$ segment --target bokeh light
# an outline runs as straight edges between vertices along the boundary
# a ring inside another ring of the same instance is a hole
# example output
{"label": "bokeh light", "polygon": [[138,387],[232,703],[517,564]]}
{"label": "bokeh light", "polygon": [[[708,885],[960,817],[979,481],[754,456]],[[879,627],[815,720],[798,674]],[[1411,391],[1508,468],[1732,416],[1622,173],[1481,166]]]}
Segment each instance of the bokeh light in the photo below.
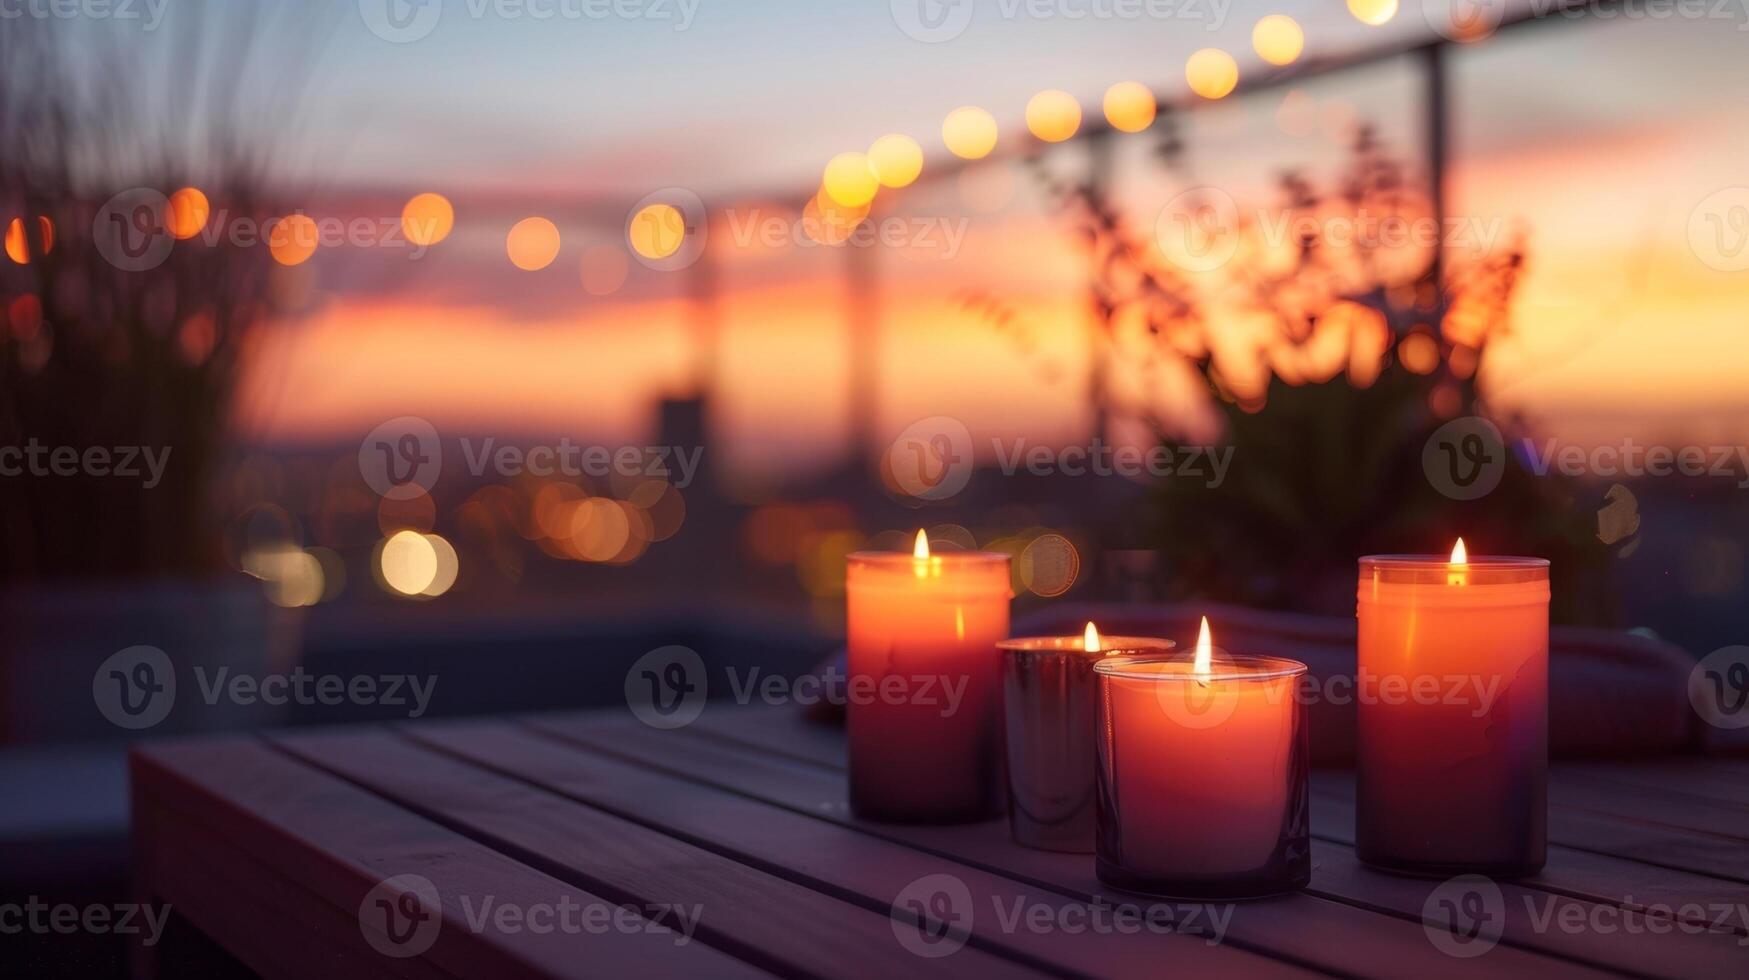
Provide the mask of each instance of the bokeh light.
{"label": "bokeh light", "polygon": [[1440,358],[1438,344],[1432,337],[1425,333],[1416,332],[1406,337],[1399,343],[1397,353],[1398,358],[1405,368],[1415,374],[1429,374],[1437,368]]}
{"label": "bokeh light", "polygon": [[29,262],[30,252],[26,240],[25,228],[23,220],[15,217],[8,223],[4,239],[4,248],[7,255],[14,263],[25,264]]}
{"label": "bokeh light", "polygon": [[447,238],[454,226],[454,210],[449,200],[440,194],[427,192],[419,194],[410,199],[404,207],[401,218],[403,231],[409,241],[421,246],[435,245]]}
{"label": "bokeh light", "polygon": [[880,186],[867,155],[859,152],[846,152],[836,155],[827,165],[823,173],[822,190],[834,201],[847,207],[859,207],[872,201]]}
{"label": "bokeh light", "polygon": [[443,595],[454,585],[459,571],[459,558],[454,548],[442,535],[426,534],[422,538],[431,549],[435,564],[431,581],[418,591],[420,595],[431,598]]}
{"label": "bokeh light", "polygon": [[1118,130],[1129,133],[1141,132],[1149,127],[1157,116],[1157,101],[1153,92],[1139,82],[1121,82],[1111,86],[1106,92],[1103,99],[1103,111],[1108,123]]}
{"label": "bokeh light", "polygon": [[1231,93],[1238,83],[1238,66],[1232,56],[1223,50],[1215,48],[1203,48],[1192,54],[1186,64],[1186,78],[1191,88],[1196,94],[1209,99],[1220,99]]}
{"label": "bokeh light", "polygon": [[1060,142],[1071,138],[1078,129],[1081,121],[1081,109],[1074,97],[1068,93],[1060,90],[1044,90],[1034,95],[1026,106],[1025,117],[1028,130],[1037,138],[1046,142]]}
{"label": "bokeh light", "polygon": [[293,608],[311,606],[322,600],[327,592],[327,578],[322,564],[315,555],[300,548],[283,546],[253,550],[243,557],[243,569],[262,581],[265,594],[270,602],[282,607]]}
{"label": "bokeh light", "polygon": [[383,541],[378,551],[377,568],[382,583],[393,592],[408,596],[420,595],[437,581],[439,570],[438,553],[432,542],[425,534],[412,530],[401,530]]}
{"label": "bokeh light", "polygon": [[640,209],[634,214],[627,227],[628,244],[638,255],[651,260],[665,259],[679,251],[684,241],[686,231],[684,214],[673,205],[665,203],[652,203]]}
{"label": "bokeh light", "polygon": [[998,136],[997,122],[990,113],[982,108],[967,106],[953,110],[945,117],[942,127],[942,139],[949,151],[962,158],[972,160],[980,159],[988,155],[995,147]]}
{"label": "bokeh light", "polygon": [[167,229],[175,239],[184,240],[194,237],[204,228],[210,216],[210,203],[204,192],[194,187],[185,187],[174,192],[168,199]]}
{"label": "bokeh light", "polygon": [[900,134],[888,134],[877,139],[871,146],[867,156],[870,168],[881,185],[890,188],[902,188],[914,182],[920,174],[923,164],[922,148],[913,138]]}
{"label": "bokeh light", "polygon": [[1347,0],[1347,8],[1355,18],[1371,26],[1381,26],[1393,19],[1399,8],[1399,0]]}
{"label": "bokeh light", "polygon": [[1299,58],[1304,48],[1304,34],[1299,24],[1291,17],[1279,14],[1273,14],[1261,18],[1254,26],[1252,33],[1252,43],[1255,51],[1263,60],[1273,65],[1282,66],[1290,64]]}
{"label": "bokeh light", "polygon": [[506,251],[511,262],[517,267],[525,271],[536,271],[546,268],[557,258],[561,243],[559,231],[553,222],[543,217],[530,217],[517,222],[509,231],[506,241]]}
{"label": "bokeh light", "polygon": [[285,266],[297,266],[307,261],[315,252],[318,244],[319,230],[315,221],[307,215],[299,213],[287,216],[275,222],[269,234],[269,248],[274,259]]}
{"label": "bokeh light", "polygon": [[580,260],[580,277],[584,290],[593,296],[607,296],[617,291],[624,285],[629,273],[629,262],[623,250],[616,246],[603,244],[592,246],[584,250]]}
{"label": "bokeh light", "polygon": [[54,245],[54,223],[45,216],[38,216],[35,221],[36,235],[32,241],[27,234],[28,223],[22,218],[14,218],[8,223],[4,239],[4,249],[8,257],[17,264],[28,264],[33,255],[44,255],[51,251]]}

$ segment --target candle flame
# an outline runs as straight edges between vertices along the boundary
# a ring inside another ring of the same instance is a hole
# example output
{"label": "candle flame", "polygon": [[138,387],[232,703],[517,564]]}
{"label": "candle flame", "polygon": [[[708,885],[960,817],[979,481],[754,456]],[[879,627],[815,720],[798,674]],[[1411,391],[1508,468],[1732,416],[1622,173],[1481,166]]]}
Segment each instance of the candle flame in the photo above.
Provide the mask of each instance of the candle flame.
{"label": "candle flame", "polygon": [[1212,638],[1208,620],[1205,615],[1201,620],[1199,635],[1196,646],[1193,671],[1205,685],[1211,672],[1212,662]]}
{"label": "candle flame", "polygon": [[1100,636],[1093,623],[1089,621],[1085,628],[1083,636],[1083,648],[1086,653],[1098,653],[1101,648],[1101,641]]}
{"label": "candle flame", "polygon": [[1452,552],[1448,568],[1447,585],[1458,586],[1467,585],[1467,552],[1461,536],[1457,541]]}
{"label": "candle flame", "polygon": [[925,530],[919,529],[915,539],[913,554],[914,558],[921,560],[927,560],[930,556],[930,552],[928,540]]}

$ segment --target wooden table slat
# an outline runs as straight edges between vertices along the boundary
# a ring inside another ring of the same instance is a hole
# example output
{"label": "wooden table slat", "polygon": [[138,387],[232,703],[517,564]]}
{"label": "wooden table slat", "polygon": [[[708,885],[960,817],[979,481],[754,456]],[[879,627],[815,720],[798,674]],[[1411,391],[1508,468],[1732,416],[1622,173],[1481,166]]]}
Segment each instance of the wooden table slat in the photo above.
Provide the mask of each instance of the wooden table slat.
{"label": "wooden table slat", "polygon": [[[704,974],[748,977],[764,975],[700,943],[678,948],[666,935],[639,933],[612,933],[579,937],[556,933],[507,936],[469,930],[459,896],[490,894],[524,906],[600,900],[270,748],[251,738],[227,737],[154,743],[135,750],[129,766],[137,799],[174,802],[174,818],[145,828],[144,847],[152,851],[156,835],[185,821],[270,866],[289,881],[352,920],[354,927],[333,934],[341,950],[362,955],[370,977],[396,971],[401,962],[379,954],[366,942],[356,916],[370,889],[393,874],[416,873],[432,881],[441,897],[443,914],[434,945],[418,958],[461,974],[572,977],[643,975],[692,976]],[[148,863],[147,890],[163,892],[180,908],[199,909],[193,883],[179,877],[180,863]],[[255,960],[248,965],[267,976],[308,976],[284,962]],[[233,930],[195,919],[195,925],[228,939],[234,955],[246,941]],[[203,837],[190,846],[195,854],[204,849]]]}
{"label": "wooden table slat", "polygon": [[[581,716],[534,719],[530,724],[567,740],[764,800],[1005,875],[1055,888],[1085,901],[1110,892],[1098,883],[1087,856],[1054,854],[1013,847],[1002,824],[932,827],[874,824],[853,820],[845,804],[842,772],[750,750],[744,742],[697,735],[644,731],[632,739],[624,722]],[[1301,895],[1239,904],[1228,928],[1228,941],[1351,976],[1398,976],[1405,970],[1428,976],[1464,976],[1466,963],[1436,950],[1419,923],[1365,909],[1369,896]],[[1548,977],[1598,975],[1592,967],[1502,944],[1486,955],[1497,969],[1518,969]]]}
{"label": "wooden table slat", "polygon": [[273,736],[274,744],[486,844],[621,903],[703,908],[695,938],[776,972],[816,976],[887,977],[897,974],[946,977],[966,968],[991,976],[1037,975],[1026,966],[971,947],[961,951],[954,965],[919,957],[894,942],[891,920],[608,813],[473,766],[404,739],[372,730]]}
{"label": "wooden table slat", "polygon": [[888,914],[907,885],[927,875],[949,873],[968,887],[972,942],[1001,947],[1068,972],[1110,977],[1155,976],[1166,967],[1218,972],[1228,976],[1277,976],[1304,973],[1282,963],[1193,935],[1016,928],[1003,929],[1000,908],[1049,908],[1054,922],[1077,921],[1071,914],[1088,909],[1083,903],[843,827],[538,735],[520,726],[491,722],[409,726],[404,731],[415,740],[538,784],[710,849]]}

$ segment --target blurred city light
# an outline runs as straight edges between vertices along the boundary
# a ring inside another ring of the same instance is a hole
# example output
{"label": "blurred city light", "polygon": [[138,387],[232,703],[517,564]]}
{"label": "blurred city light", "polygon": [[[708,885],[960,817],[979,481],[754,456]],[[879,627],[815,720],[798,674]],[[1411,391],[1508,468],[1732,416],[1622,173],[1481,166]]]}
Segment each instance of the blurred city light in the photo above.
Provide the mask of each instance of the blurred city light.
{"label": "blurred city light", "polygon": [[1081,119],[1081,109],[1074,97],[1068,93],[1060,90],[1045,90],[1034,95],[1029,101],[1025,110],[1025,118],[1028,129],[1035,137],[1046,142],[1061,142],[1073,136],[1079,127]]}
{"label": "blurred city light", "polygon": [[890,188],[902,188],[914,182],[920,174],[923,164],[922,149],[915,140],[902,134],[888,134],[879,138],[872,144],[868,153],[868,160],[874,174],[881,185]]}
{"label": "blurred city light", "polygon": [[1157,111],[1157,101],[1152,91],[1139,82],[1121,82],[1111,86],[1104,95],[1103,112],[1110,125],[1123,132],[1134,133],[1146,130],[1154,121]]}
{"label": "blurred city light", "polygon": [[560,233],[553,222],[543,217],[529,217],[517,222],[509,231],[506,241],[506,249],[509,259],[516,267],[525,271],[536,271],[546,268],[554,261],[560,250]]}
{"label": "blurred city light", "polygon": [[1220,99],[1231,93],[1238,83],[1238,67],[1232,56],[1223,50],[1214,48],[1204,48],[1192,54],[1186,63],[1186,79],[1194,93],[1208,99]]}
{"label": "blurred city light", "polygon": [[1273,65],[1282,66],[1290,64],[1299,58],[1304,46],[1304,34],[1299,24],[1292,18],[1286,15],[1274,14],[1261,18],[1254,26],[1252,33],[1252,42],[1255,51],[1263,60]]}
{"label": "blurred city light", "polygon": [[988,155],[995,147],[999,135],[995,118],[987,111],[979,107],[966,106],[954,110],[945,117],[942,127],[942,139],[947,148],[958,157],[973,160],[980,159]]}
{"label": "blurred city light", "polygon": [[403,231],[409,241],[421,246],[431,246],[443,241],[453,229],[455,217],[453,207],[448,199],[440,194],[428,192],[413,196],[403,208],[401,219]]}

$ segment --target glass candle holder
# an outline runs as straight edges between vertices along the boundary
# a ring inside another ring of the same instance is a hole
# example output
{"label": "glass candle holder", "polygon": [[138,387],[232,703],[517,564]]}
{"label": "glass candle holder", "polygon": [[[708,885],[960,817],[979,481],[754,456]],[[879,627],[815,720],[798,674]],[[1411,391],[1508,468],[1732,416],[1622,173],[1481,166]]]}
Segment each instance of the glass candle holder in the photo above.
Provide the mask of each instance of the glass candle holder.
{"label": "glass candle holder", "polygon": [[1094,665],[1097,681],[1097,874],[1104,884],[1127,891],[1176,899],[1231,900],[1261,897],[1298,890],[1310,881],[1307,714],[1297,694],[1305,664],[1273,657],[1237,656],[1219,658],[1203,674],[1188,659],[1144,651],[1108,656]]}
{"label": "glass candle holder", "polygon": [[1112,650],[1171,649],[1172,642],[1159,638],[1099,636],[1091,652],[1084,636],[1013,638],[997,643],[1003,658],[1003,695],[1010,824],[1013,840],[1026,847],[1072,853],[1093,853],[1095,833],[1095,663]]}
{"label": "glass candle holder", "polygon": [[1546,862],[1549,562],[1537,558],[1485,557],[1456,561],[1436,556],[1372,556],[1360,559],[1358,596],[1357,851],[1366,864],[1402,873],[1444,877],[1467,872],[1506,878],[1533,873]]}
{"label": "glass candle holder", "polygon": [[922,823],[974,822],[1000,817],[1005,805],[1000,724],[1000,662],[996,642],[1007,635],[1011,594],[1009,556],[1000,553],[958,552],[917,556],[900,553],[860,552],[849,555],[847,577],[848,678],[846,685],[850,805],[857,816],[878,821]]}

